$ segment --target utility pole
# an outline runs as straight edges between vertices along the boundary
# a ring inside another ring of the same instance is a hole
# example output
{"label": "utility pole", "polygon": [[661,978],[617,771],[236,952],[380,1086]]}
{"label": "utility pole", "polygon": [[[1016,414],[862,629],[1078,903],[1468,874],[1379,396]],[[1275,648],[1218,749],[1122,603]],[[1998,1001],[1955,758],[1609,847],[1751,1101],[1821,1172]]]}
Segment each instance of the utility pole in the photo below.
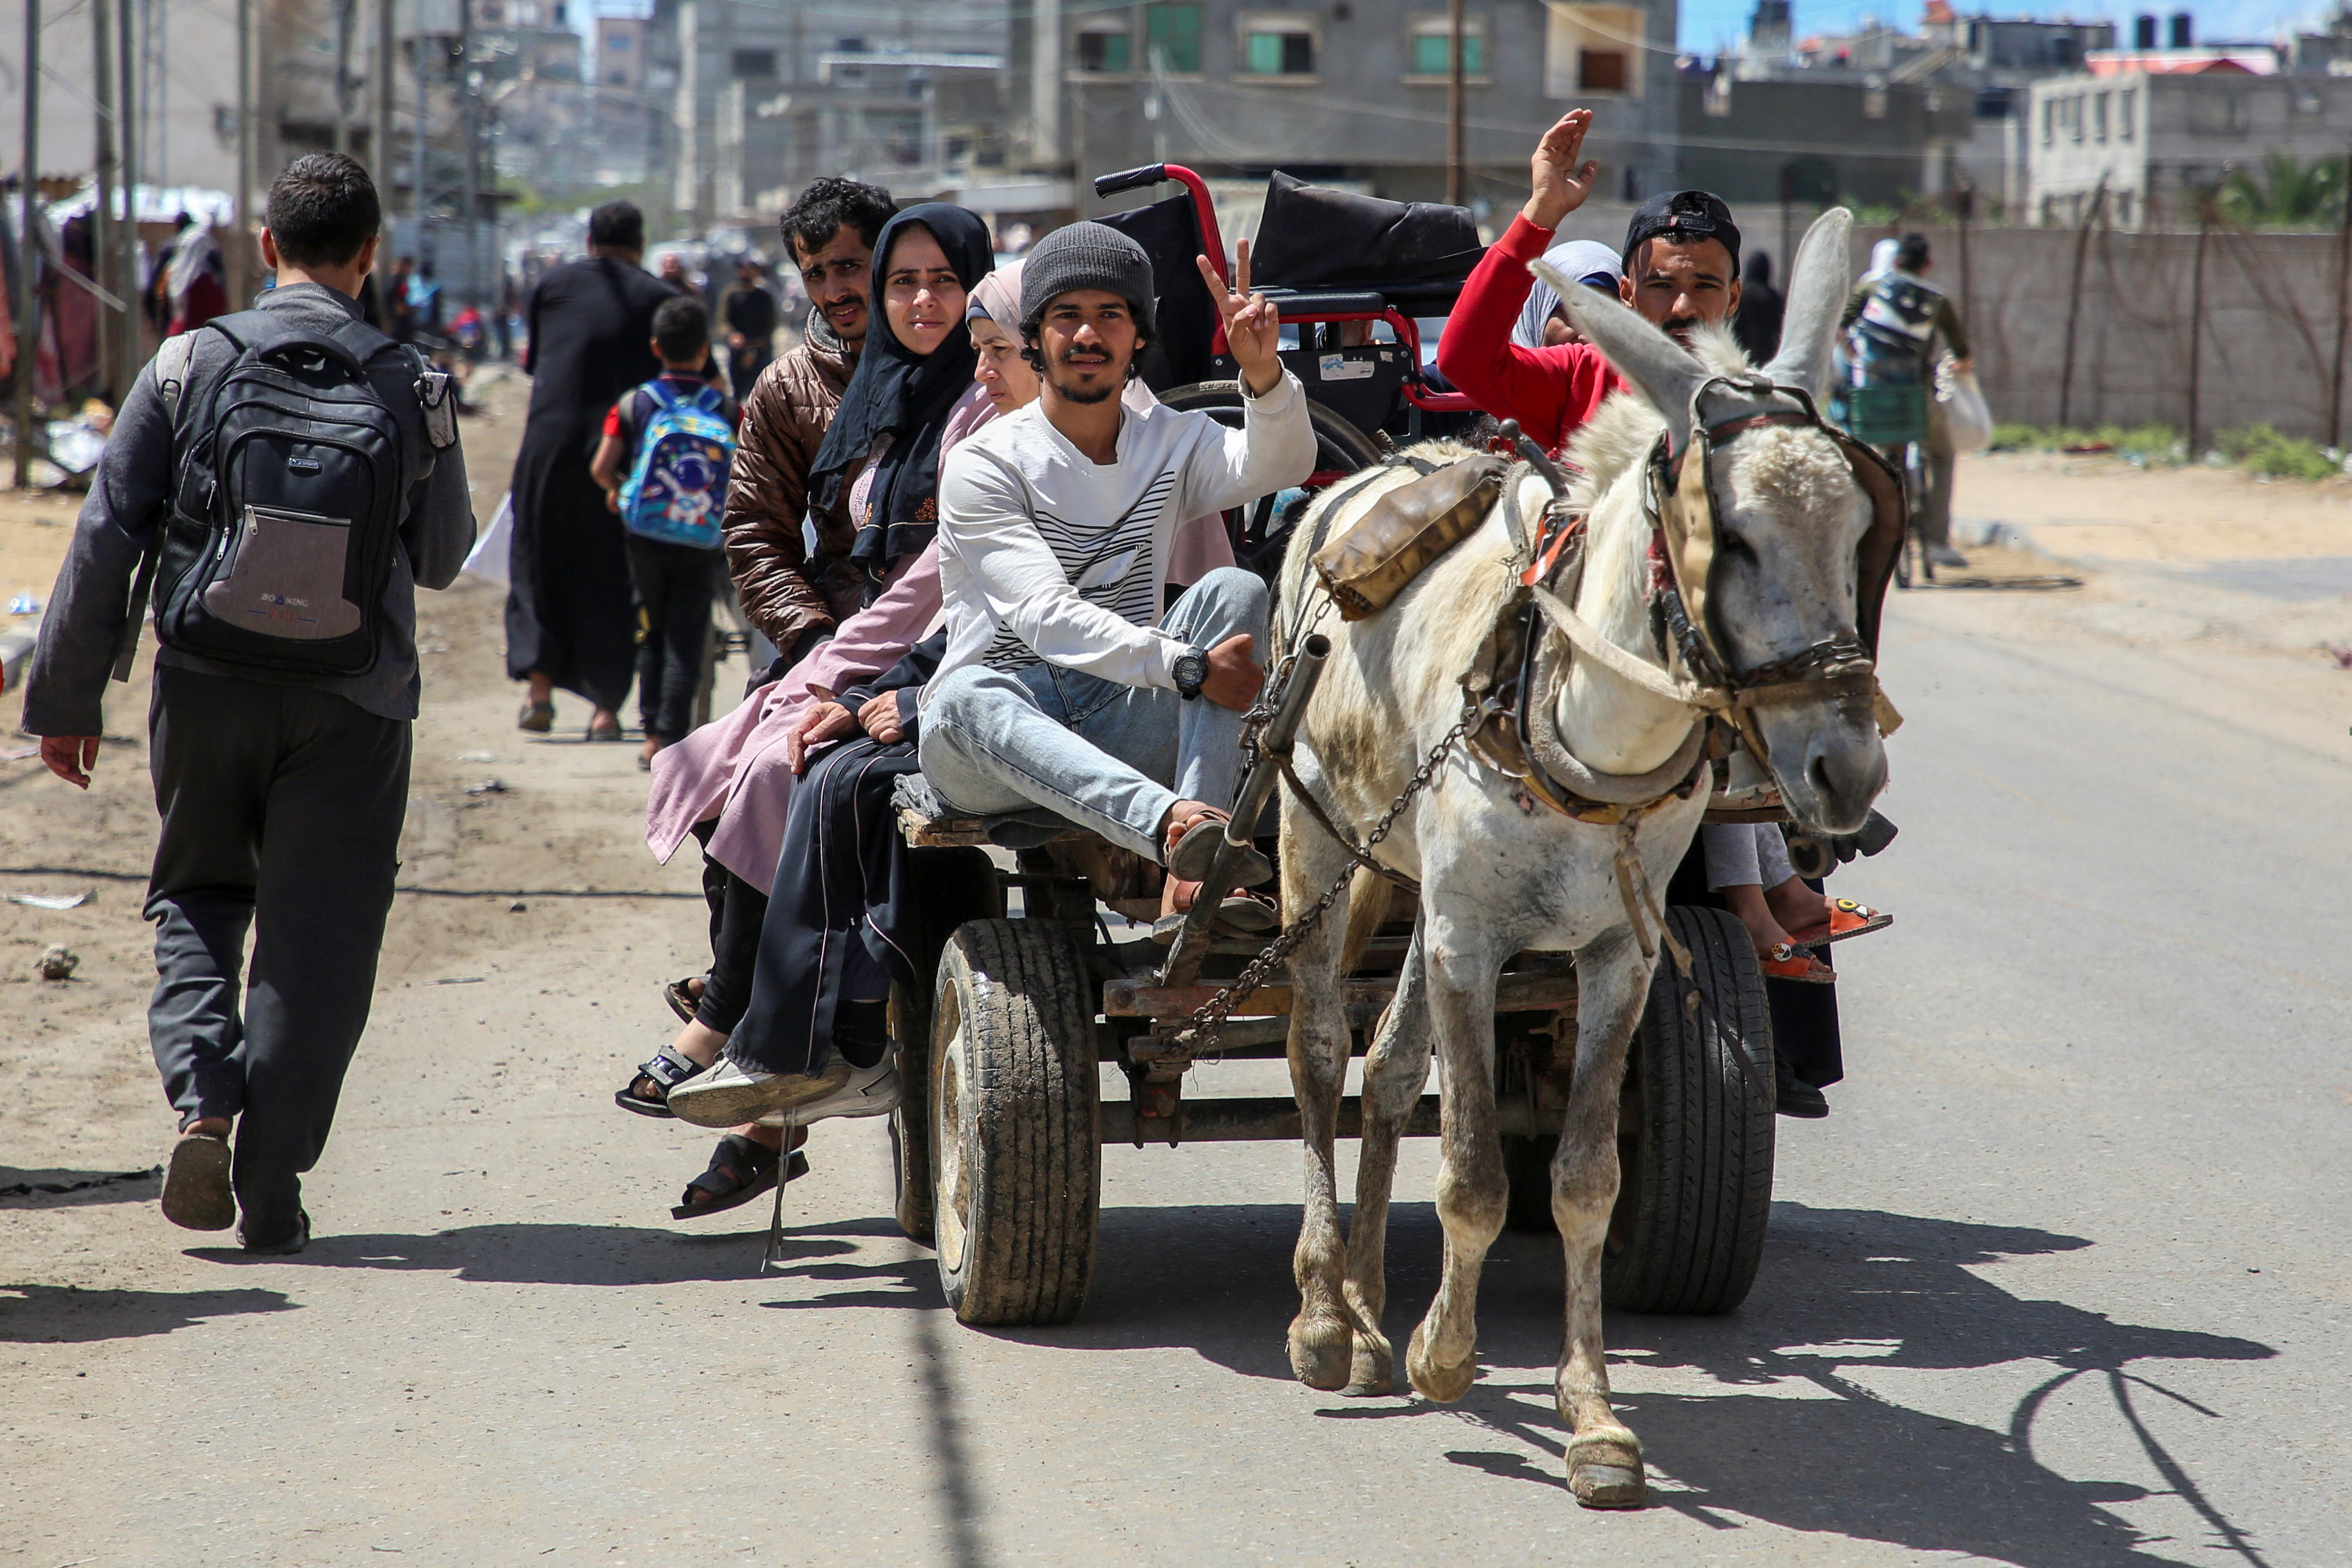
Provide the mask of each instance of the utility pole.
{"label": "utility pole", "polygon": [[[2339,198],[2345,204],[2339,223],[2335,293],[2338,319],[2334,350],[2329,401],[2329,445],[2340,449],[2342,443],[2343,392],[2348,332],[2352,332],[2352,314],[2347,314],[2347,285],[2352,285],[2352,191],[2339,179]],[[2347,156],[2345,171],[2346,178],[2352,179],[2352,156]]]}
{"label": "utility pole", "polygon": [[457,12],[458,37],[455,63],[457,75],[457,88],[462,94],[462,121],[466,145],[460,200],[466,257],[466,288],[461,298],[465,303],[478,305],[480,290],[477,203],[478,173],[478,101],[470,53],[471,0],[458,0]]}
{"label": "utility pole", "polygon": [[14,381],[16,428],[15,484],[19,489],[30,486],[30,464],[35,452],[33,385],[37,358],[39,297],[34,284],[34,271],[39,254],[36,224],[38,208],[39,51],[41,24],[39,0],[25,0],[23,167],[20,187],[20,212],[16,325],[17,351]]}
{"label": "utility pole", "polygon": [[414,159],[411,209],[414,226],[413,245],[416,259],[422,264],[425,246],[424,225],[427,203],[428,100],[429,58],[425,10],[421,2],[416,8],[417,29],[412,38],[412,66],[415,82]]}
{"label": "utility pole", "polygon": [[394,196],[394,103],[396,52],[395,0],[376,0],[376,34],[373,62],[373,87],[371,104],[373,118],[368,163],[380,189],[385,229],[391,230]]}
{"label": "utility pole", "polygon": [[[143,292],[140,266],[142,254],[136,205],[141,170],[137,85],[140,54],[135,0],[118,0],[118,47],[124,215],[121,229],[118,271],[124,307],[115,379],[118,398],[126,398],[146,357],[143,351]],[[107,0],[92,0],[101,7]]]}
{"label": "utility pole", "polygon": [[2082,298],[2083,281],[2090,235],[2102,213],[2108,175],[2102,172],[2079,229],[2074,259],[2065,333],[2058,423],[2063,427],[2070,425],[2072,381],[2075,363],[2077,329]]}
{"label": "utility pole", "polygon": [[332,140],[332,151],[339,154],[349,155],[352,80],[351,68],[352,51],[356,0],[335,0],[335,81],[332,98],[336,119]]}
{"label": "utility pole", "polygon": [[[95,208],[93,235],[93,281],[119,302],[124,292],[119,281],[119,243],[116,237],[115,194],[120,177],[117,135],[119,119],[115,88],[112,0],[90,0],[95,99]],[[99,337],[98,364],[101,392],[118,404],[126,389],[113,386],[120,366],[120,324],[102,298],[98,308]]]}
{"label": "utility pole", "polygon": [[1455,206],[1466,205],[1465,68],[1465,0],[1449,0],[1448,121],[1447,159],[1447,204]]}
{"label": "utility pole", "polygon": [[2190,339],[2187,381],[2187,425],[2185,434],[2189,456],[2194,462],[2201,449],[2200,426],[2201,422],[2201,346],[2206,253],[2215,211],[2214,193],[2210,191],[2198,192],[2199,229],[2192,272],[2192,299],[2190,316]]}
{"label": "utility pole", "polygon": [[250,287],[256,266],[255,252],[257,228],[253,208],[253,187],[255,152],[252,54],[253,0],[237,0],[236,17],[237,37],[236,183],[236,218],[237,231],[229,263],[233,272],[227,292],[231,302],[240,308],[250,303]]}

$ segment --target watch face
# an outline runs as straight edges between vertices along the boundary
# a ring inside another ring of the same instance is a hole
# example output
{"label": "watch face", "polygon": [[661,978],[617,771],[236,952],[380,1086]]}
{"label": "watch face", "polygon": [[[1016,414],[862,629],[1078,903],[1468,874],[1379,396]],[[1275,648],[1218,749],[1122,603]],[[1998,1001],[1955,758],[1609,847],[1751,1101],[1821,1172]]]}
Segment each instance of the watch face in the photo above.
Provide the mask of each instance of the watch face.
{"label": "watch face", "polygon": [[1172,667],[1173,676],[1181,690],[1189,695],[1199,690],[1205,679],[1206,672],[1206,660],[1197,652],[1189,652],[1179,656]]}

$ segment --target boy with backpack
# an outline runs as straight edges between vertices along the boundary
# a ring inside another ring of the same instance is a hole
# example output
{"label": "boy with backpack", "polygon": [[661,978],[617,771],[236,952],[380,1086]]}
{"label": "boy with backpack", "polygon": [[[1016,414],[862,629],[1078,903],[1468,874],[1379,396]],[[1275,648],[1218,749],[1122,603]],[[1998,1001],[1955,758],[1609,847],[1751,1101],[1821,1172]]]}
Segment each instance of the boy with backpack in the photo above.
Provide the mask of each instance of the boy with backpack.
{"label": "boy with backpack", "polygon": [[[26,685],[23,721],[52,772],[85,789],[98,757],[106,680],[127,676],[151,592],[159,643],[150,711],[150,766],[162,821],[144,915],[158,925],[151,1047],[181,1128],[161,1195],[164,1217],[189,1229],[228,1229],[249,1253],[296,1253],[310,1235],[299,1179],[321,1155],[345,1071],[365,1024],[394,883],[420,690],[415,640],[415,586],[443,589],[457,576],[475,531],[448,379],[362,320],[356,298],[375,260],[381,216],[377,193],[362,166],[340,153],[297,159],[270,185],[260,246],[278,285],[258,305],[166,341],[123,402],[54,591]],[[255,936],[250,972],[239,992],[247,929]]]}
{"label": "boy with backpack", "polygon": [[663,303],[655,312],[653,345],[664,373],[625,393],[608,414],[591,472],[625,525],[629,570],[639,617],[636,672],[645,741],[638,766],[649,771],[653,755],[689,733],[706,653],[738,409],[703,373],[709,360],[709,315],[699,299],[683,296]]}

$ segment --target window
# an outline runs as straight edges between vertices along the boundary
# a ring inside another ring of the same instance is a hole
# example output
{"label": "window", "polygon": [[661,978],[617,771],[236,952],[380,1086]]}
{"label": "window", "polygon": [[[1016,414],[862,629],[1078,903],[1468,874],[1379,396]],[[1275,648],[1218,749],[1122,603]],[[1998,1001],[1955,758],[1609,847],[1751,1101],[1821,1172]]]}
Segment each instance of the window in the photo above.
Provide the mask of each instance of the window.
{"label": "window", "polygon": [[1255,76],[1309,76],[1315,72],[1315,37],[1306,20],[1282,17],[1244,18],[1242,26],[1242,69],[1244,74]]}
{"label": "window", "polygon": [[1643,95],[1644,72],[1640,68],[1641,55],[1648,37],[1650,16],[1646,11],[1631,6],[1581,3],[1578,0],[1554,0],[1547,5],[1546,94],[1554,99],[1577,99],[1594,92],[1638,99]]}
{"label": "window", "polygon": [[2068,99],[2068,119],[2072,140],[2079,145],[2084,139],[2084,95],[2076,94]]}
{"label": "window", "polygon": [[2134,139],[2136,128],[2137,89],[2125,89],[2118,94],[2118,136],[2121,141],[2128,141]]}
{"label": "window", "polygon": [[774,77],[777,68],[777,51],[771,49],[736,49],[731,52],[731,74],[737,78]]}
{"label": "window", "polygon": [[[1422,78],[1448,78],[1451,70],[1451,25],[1447,19],[1416,21],[1410,41],[1408,75]],[[1486,73],[1484,23],[1465,20],[1463,69],[1465,77],[1479,78]]]}
{"label": "window", "polygon": [[630,40],[627,35],[615,33],[607,36],[604,41],[604,47],[608,50],[614,52],[626,52],[630,47]]}
{"label": "window", "polygon": [[2094,137],[2096,141],[2103,144],[2108,140],[2109,127],[2110,94],[2102,91],[2093,97],[2094,126]]}
{"label": "window", "polygon": [[1202,70],[1202,5],[1190,0],[1164,0],[1145,6],[1145,40],[1148,63],[1153,69],[1179,75],[1198,75]]}
{"label": "window", "polygon": [[2053,145],[2057,117],[2057,99],[2046,99],[2042,102],[2041,132],[2041,141],[2043,146]]}
{"label": "window", "polygon": [[1104,31],[1088,30],[1078,34],[1076,55],[1078,68],[1086,72],[1121,74],[1130,70],[1131,37],[1126,30]]}

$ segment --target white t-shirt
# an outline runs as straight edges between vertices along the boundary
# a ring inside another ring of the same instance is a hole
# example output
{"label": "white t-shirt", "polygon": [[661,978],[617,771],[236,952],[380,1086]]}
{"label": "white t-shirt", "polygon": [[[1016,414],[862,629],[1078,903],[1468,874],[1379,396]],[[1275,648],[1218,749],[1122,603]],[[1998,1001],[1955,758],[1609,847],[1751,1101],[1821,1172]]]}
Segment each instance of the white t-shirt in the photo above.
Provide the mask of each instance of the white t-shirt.
{"label": "white t-shirt", "polygon": [[1302,482],[1312,473],[1317,450],[1305,393],[1287,372],[1263,398],[1244,399],[1244,428],[1232,431],[1202,413],[1159,407],[1125,410],[1113,464],[1095,464],[1052,427],[1041,401],[988,424],[948,454],[940,484],[940,584],[950,634],[948,650],[932,683],[970,664],[1013,671],[1044,661],[1132,686],[1174,687],[1171,666],[1187,645],[1159,629],[1171,541],[1181,521],[1241,505]]}

